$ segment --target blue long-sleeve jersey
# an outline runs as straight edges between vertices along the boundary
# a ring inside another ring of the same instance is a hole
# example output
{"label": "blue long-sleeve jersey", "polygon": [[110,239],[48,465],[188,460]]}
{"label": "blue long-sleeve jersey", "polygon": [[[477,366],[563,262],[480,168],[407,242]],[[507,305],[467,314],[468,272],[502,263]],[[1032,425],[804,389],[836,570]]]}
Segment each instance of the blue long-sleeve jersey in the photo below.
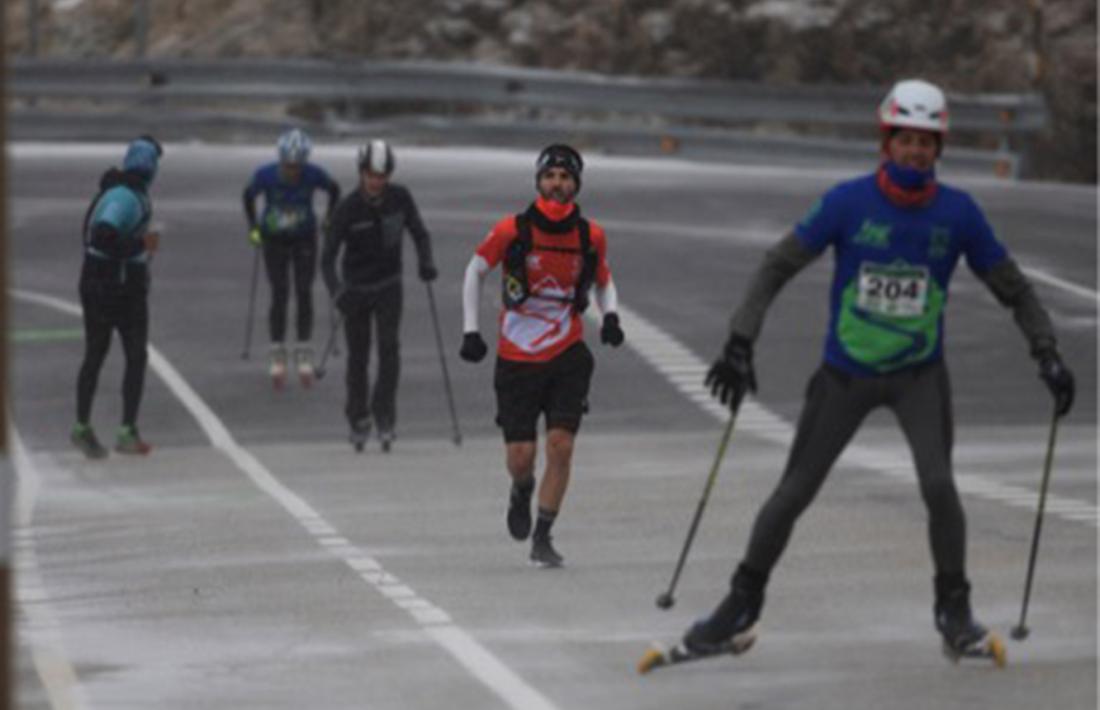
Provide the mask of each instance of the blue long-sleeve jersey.
{"label": "blue long-sleeve jersey", "polygon": [[[278,163],[272,162],[257,169],[245,189],[243,195],[244,206],[250,227],[259,227],[265,238],[286,239],[313,238],[317,231],[317,221],[313,206],[313,195],[316,190],[324,190],[329,197],[328,212],[332,210],[339,198],[340,188],[322,168],[311,163],[304,163],[299,179],[293,183],[286,182],[280,174]],[[255,201],[261,194],[264,198],[264,207],[258,222],[255,213]]]}
{"label": "blue long-sleeve jersey", "polygon": [[953,271],[961,257],[979,277],[1008,256],[979,208],[966,192],[941,184],[931,204],[918,208],[898,208],[879,190],[873,174],[836,185],[815,206],[795,230],[804,247],[817,254],[832,246],[835,256],[835,268],[830,298],[830,321],[825,346],[825,361],[841,369],[857,375],[881,374],[939,359],[943,351],[943,312]]}

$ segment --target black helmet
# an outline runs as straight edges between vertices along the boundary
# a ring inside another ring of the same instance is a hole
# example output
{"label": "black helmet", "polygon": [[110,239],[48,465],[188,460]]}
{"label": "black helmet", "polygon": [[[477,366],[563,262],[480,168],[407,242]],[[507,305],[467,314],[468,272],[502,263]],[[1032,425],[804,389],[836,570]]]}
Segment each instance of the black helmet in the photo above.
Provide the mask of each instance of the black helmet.
{"label": "black helmet", "polygon": [[393,152],[387,142],[379,139],[370,141],[360,148],[358,154],[358,166],[360,171],[367,170],[371,172],[383,174],[389,176],[395,168],[395,161]]}
{"label": "black helmet", "polygon": [[565,169],[573,178],[576,183],[578,193],[581,186],[581,174],[583,170],[583,160],[579,152],[570,146],[563,144],[553,144],[541,150],[536,163],[536,183],[543,173],[551,168],[557,167]]}

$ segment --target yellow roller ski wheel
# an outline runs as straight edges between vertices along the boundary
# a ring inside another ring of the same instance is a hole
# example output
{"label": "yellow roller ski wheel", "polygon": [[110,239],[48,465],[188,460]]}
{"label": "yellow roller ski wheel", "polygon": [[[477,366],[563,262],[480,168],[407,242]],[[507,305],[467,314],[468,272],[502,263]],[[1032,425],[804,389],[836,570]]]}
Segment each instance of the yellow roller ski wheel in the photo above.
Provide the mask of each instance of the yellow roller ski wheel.
{"label": "yellow roller ski wheel", "polygon": [[638,662],[636,667],[639,674],[643,675],[647,673],[655,667],[663,662],[664,658],[664,654],[661,650],[654,648],[649,648]]}
{"label": "yellow roller ski wheel", "polygon": [[989,645],[990,654],[997,668],[1005,668],[1007,660],[1007,653],[1005,645],[1000,636],[995,634],[990,634]]}

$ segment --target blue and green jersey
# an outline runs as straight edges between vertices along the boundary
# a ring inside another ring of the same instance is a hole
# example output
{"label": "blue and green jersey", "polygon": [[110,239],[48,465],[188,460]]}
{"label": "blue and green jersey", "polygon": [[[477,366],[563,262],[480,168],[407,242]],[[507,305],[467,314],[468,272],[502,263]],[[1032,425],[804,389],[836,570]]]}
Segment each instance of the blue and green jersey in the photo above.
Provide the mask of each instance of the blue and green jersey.
{"label": "blue and green jersey", "polygon": [[890,202],[877,185],[873,174],[839,184],[826,193],[794,230],[804,246],[816,255],[833,246],[835,262],[830,298],[830,321],[824,349],[825,361],[849,373],[866,376],[892,372],[942,358],[943,312],[947,301],[949,283],[959,258],[964,256],[970,269],[980,276],[1007,257],[1007,253],[973,199],[963,191],[940,184],[930,205],[907,209]]}
{"label": "blue and green jersey", "polygon": [[335,184],[323,169],[311,163],[303,164],[300,178],[293,184],[285,182],[280,176],[278,163],[273,162],[257,169],[245,191],[245,200],[250,202],[260,195],[264,195],[264,208],[258,224],[265,237],[288,238],[312,238],[317,231],[317,221],[313,206],[313,195],[315,190],[335,190]]}

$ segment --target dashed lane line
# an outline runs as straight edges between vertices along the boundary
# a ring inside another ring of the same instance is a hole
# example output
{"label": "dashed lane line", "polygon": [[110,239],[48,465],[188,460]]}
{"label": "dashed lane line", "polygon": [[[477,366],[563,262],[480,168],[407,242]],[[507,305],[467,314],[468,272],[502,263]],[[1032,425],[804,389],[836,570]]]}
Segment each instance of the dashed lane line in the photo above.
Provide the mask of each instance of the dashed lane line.
{"label": "dashed lane line", "polygon": [[15,582],[15,595],[24,618],[19,625],[20,633],[26,634],[33,664],[42,682],[50,707],[54,710],[85,710],[91,707],[64,645],[59,621],[52,608],[39,566],[32,523],[34,510],[41,485],[41,476],[28,454],[25,445],[13,426],[9,431],[12,459],[17,480],[13,537],[16,567]]}
{"label": "dashed lane line", "polygon": [[[375,558],[343,536],[305,500],[283,484],[248,450],[238,444],[224,424],[156,347],[149,343],[148,348],[150,366],[196,420],[215,448],[221,451],[261,490],[282,506],[314,539],[317,544],[343,562],[371,587],[409,614],[421,627],[424,633],[455,658],[469,673],[492,691],[509,707],[519,710],[556,710],[556,706],[544,695],[528,683],[467,632],[455,624],[446,611],[422,597],[408,585],[384,569]],[[13,288],[10,292],[17,299],[79,316],[81,311],[78,305],[47,295]]]}
{"label": "dashed lane line", "polygon": [[[707,413],[724,423],[729,417],[729,410],[714,399],[704,385],[705,374],[709,366],[673,336],[620,302],[618,306],[628,343],[677,390]],[[976,473],[956,471],[955,476],[959,490],[972,496],[1032,512],[1037,510],[1037,492],[1022,487],[1005,484]],[[749,395],[741,404],[735,429],[785,447],[790,445],[794,435],[794,426]],[[874,471],[889,478],[908,483],[913,481],[913,469],[907,451],[893,450],[888,451],[852,443],[846,449],[841,460],[845,463]],[[1048,493],[1045,512],[1061,519],[1097,527],[1099,519],[1097,505]]]}

